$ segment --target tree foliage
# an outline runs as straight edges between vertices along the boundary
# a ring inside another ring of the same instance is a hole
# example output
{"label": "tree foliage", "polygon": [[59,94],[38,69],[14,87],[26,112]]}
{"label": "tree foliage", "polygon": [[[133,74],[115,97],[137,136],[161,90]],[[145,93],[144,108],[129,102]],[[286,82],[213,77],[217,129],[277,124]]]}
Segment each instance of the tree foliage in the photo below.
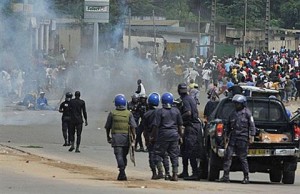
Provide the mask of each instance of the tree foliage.
{"label": "tree foliage", "polygon": [[[181,23],[197,21],[199,10],[201,14],[201,20],[209,21],[211,17],[211,8],[212,0],[110,0],[110,20],[113,25],[128,14],[128,7],[130,7],[133,16],[152,16],[153,9],[155,11],[155,15],[159,16],[163,16],[169,19],[176,19],[181,21]],[[285,1],[279,0],[271,0],[271,10],[270,14],[271,18],[271,25],[286,28],[293,28],[300,24],[300,0],[294,0]],[[235,27],[242,27],[244,24],[244,12],[245,0],[216,0],[217,4],[217,21],[226,22],[233,25]],[[250,28],[263,28],[266,15],[266,1],[258,0],[247,0],[247,26]],[[77,18],[82,18],[84,0],[53,0],[53,8],[60,14],[72,15]]]}

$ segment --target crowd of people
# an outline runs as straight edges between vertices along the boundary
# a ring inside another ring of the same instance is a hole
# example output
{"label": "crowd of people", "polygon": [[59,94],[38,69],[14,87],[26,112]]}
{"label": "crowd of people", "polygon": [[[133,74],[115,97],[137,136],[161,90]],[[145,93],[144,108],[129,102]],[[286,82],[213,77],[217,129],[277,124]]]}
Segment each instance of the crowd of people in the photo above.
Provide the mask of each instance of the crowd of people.
{"label": "crowd of people", "polygon": [[283,45],[277,52],[274,48],[268,52],[261,52],[256,49],[249,49],[245,55],[239,55],[236,57],[229,56],[219,57],[212,57],[205,60],[203,58],[195,56],[188,59],[182,56],[177,56],[170,60],[168,59],[164,59],[155,65],[154,70],[164,88],[170,90],[175,83],[182,83],[180,82],[190,83],[190,81],[197,83],[199,88],[204,88],[205,93],[208,91],[211,83],[215,84],[220,92],[217,93],[223,93],[226,89],[235,84],[253,85],[264,88],[274,89],[280,91],[280,96],[282,101],[287,102],[291,100],[298,100],[300,93],[300,70],[299,66],[300,60],[300,47],[295,50],[286,49]]}
{"label": "crowd of people", "polygon": [[[129,123],[131,127],[121,132],[120,128],[114,128],[114,124],[122,114],[111,112],[108,117],[105,127],[107,131],[107,141],[112,144],[120,172],[117,180],[127,180],[125,170],[127,163],[126,157],[130,146],[128,142],[121,145],[117,145],[119,133],[128,135],[130,128],[136,136],[136,143],[134,147],[136,151],[149,151],[149,165],[152,172],[152,180],[163,178],[167,180],[176,181],[180,178],[187,180],[201,180],[201,162],[205,157],[201,136],[203,124],[199,118],[197,94],[201,88],[208,94],[208,103],[213,105],[205,108],[212,109],[216,106],[216,102],[220,95],[230,93],[236,106],[236,112],[231,116],[240,121],[243,116],[252,124],[245,128],[240,128],[232,122],[232,127],[237,129],[243,134],[251,130],[251,135],[255,134],[253,117],[246,107],[245,98],[241,93],[239,85],[246,85],[278,90],[282,101],[287,102],[298,99],[300,91],[300,71],[299,67],[300,47],[294,51],[282,47],[278,52],[274,49],[266,54],[255,49],[248,51],[244,56],[240,55],[234,58],[229,56],[221,58],[214,57],[204,60],[199,57],[192,57],[187,60],[178,56],[171,60],[164,59],[153,64],[154,75],[160,82],[160,88],[170,91],[176,83],[183,83],[176,86],[181,101],[180,106],[173,107],[175,103],[172,93],[166,92],[161,97],[162,108],[157,108],[159,101],[159,95],[155,92],[148,96],[135,94],[127,105],[125,95],[117,95],[115,99],[116,112],[131,111],[126,113],[127,118],[131,118]],[[238,150],[242,161],[244,176],[242,183],[249,184],[247,156],[248,142],[254,139],[236,134],[227,149],[224,164],[224,176],[218,181],[229,182],[229,170],[231,163],[231,156],[234,150]],[[182,156],[182,173],[178,174],[179,156]],[[208,117],[212,110],[204,110],[204,116]],[[144,136],[146,149],[141,139],[141,132]],[[171,161],[172,169],[172,175],[170,174],[169,161]],[[122,103],[116,103],[118,98],[123,98]],[[128,126],[128,119],[122,121]],[[192,174],[188,174],[190,165]],[[140,108],[143,103],[144,110]],[[121,152],[119,146],[123,147]],[[163,176],[163,166],[165,171]]]}
{"label": "crowd of people", "polygon": [[[200,166],[205,157],[203,148],[202,133],[203,124],[198,111],[200,89],[207,93],[211,107],[206,107],[210,110],[204,110],[204,117],[208,117],[220,95],[233,90],[234,86],[242,84],[278,90],[282,101],[287,102],[291,100],[297,100],[300,95],[300,47],[294,51],[282,47],[278,52],[274,49],[266,53],[251,48],[246,54],[235,57],[225,56],[223,58],[213,57],[206,59],[197,56],[188,58],[178,55],[171,59],[164,58],[160,61],[153,62],[149,59],[142,60],[147,66],[131,69],[135,76],[141,75],[147,83],[154,79],[159,83],[157,90],[169,91],[160,96],[156,91],[147,96],[141,79],[137,80],[138,87],[129,103],[123,94],[116,95],[114,100],[116,109],[109,113],[105,126],[107,134],[107,142],[111,144],[114,150],[119,170],[118,180],[128,180],[125,171],[127,164],[127,155],[133,146],[134,151],[149,152],[149,165],[152,172],[152,180],[163,178],[167,180],[177,181],[179,177],[188,180],[199,180],[201,176]],[[75,91],[75,99],[72,99],[72,93],[65,91],[66,85],[65,72],[72,70],[78,73],[73,75],[74,79],[69,82],[76,85],[80,76],[80,67],[75,61],[72,66],[61,66],[53,67],[44,63],[36,63],[35,90],[40,94],[39,98],[28,94],[29,89],[23,94],[15,93],[20,96],[24,95],[23,105],[33,109],[47,110],[51,109],[45,96],[45,89],[49,91],[53,85],[62,86],[66,95],[65,101],[60,104],[59,110],[62,114],[62,129],[64,140],[64,146],[70,146],[69,151],[79,152],[83,123],[87,124],[87,115],[84,101],[80,99],[80,91]],[[95,79],[125,80],[127,69],[116,64],[99,68],[89,67]],[[25,91],[18,89],[17,84],[9,84],[10,74],[3,70],[0,85],[6,93],[1,95],[7,95],[12,91]],[[174,86],[177,86],[177,91],[180,98],[178,103],[170,92]],[[178,175],[179,155],[181,155],[183,171]],[[16,82],[24,83],[18,80],[25,72],[16,73]],[[248,172],[245,171],[244,183],[249,183]],[[225,174],[222,181],[227,182],[229,174]],[[134,145],[131,145],[129,136],[134,138]],[[111,87],[111,90],[122,88],[121,83],[117,88]],[[172,174],[170,173],[169,160],[172,166]],[[75,145],[75,133],[77,133],[76,148]],[[163,108],[157,108],[161,102]],[[108,76],[102,79],[99,75]],[[112,85],[122,82],[111,82]],[[190,166],[192,174],[188,174]],[[101,69],[101,74],[96,73]]]}

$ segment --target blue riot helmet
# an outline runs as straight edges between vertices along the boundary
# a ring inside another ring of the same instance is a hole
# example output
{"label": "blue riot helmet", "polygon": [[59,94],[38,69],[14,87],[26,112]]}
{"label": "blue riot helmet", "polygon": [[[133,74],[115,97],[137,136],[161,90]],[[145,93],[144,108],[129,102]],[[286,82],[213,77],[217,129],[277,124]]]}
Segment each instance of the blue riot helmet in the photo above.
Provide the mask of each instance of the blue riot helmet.
{"label": "blue riot helmet", "polygon": [[150,94],[148,98],[148,104],[154,106],[158,106],[160,101],[160,95],[158,93],[154,92]]}
{"label": "blue riot helmet", "polygon": [[125,107],[126,105],[126,101],[127,103],[125,96],[122,94],[117,94],[115,97],[114,102],[116,107]]}
{"label": "blue riot helmet", "polygon": [[246,106],[247,100],[245,96],[240,94],[236,94],[232,99],[233,103],[234,102],[236,110],[238,111],[241,110]]}
{"label": "blue riot helmet", "polygon": [[173,103],[174,99],[173,95],[171,93],[167,92],[168,93],[164,93],[161,98],[162,103],[163,107],[167,108],[171,108],[171,107]]}

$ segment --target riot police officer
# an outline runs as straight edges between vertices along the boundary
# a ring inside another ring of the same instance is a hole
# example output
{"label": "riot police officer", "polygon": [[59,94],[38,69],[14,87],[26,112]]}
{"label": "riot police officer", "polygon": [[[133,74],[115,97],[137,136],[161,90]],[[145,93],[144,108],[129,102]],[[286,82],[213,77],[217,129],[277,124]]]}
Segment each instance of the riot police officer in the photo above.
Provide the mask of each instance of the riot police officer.
{"label": "riot police officer", "polygon": [[[179,176],[179,178],[183,178],[186,180],[200,180],[200,174],[198,166],[197,158],[203,159],[203,155],[204,151],[203,148],[202,125],[198,116],[198,111],[196,102],[192,96],[188,95],[188,86],[184,83],[178,84],[178,93],[182,101],[182,106],[180,107],[180,111],[182,116],[184,129],[184,133],[183,144],[181,147],[181,151],[183,167],[183,172]],[[193,175],[189,176],[188,171],[188,163],[189,161],[192,168],[192,174]]]}
{"label": "riot police officer", "polygon": [[[149,156],[149,165],[151,169],[152,173],[152,179],[159,179],[164,177],[163,172],[162,166],[162,162],[160,160],[156,166],[155,163],[158,156],[154,154],[154,146],[155,142],[152,141],[151,143],[149,142],[150,134],[152,133],[153,127],[155,120],[156,107],[159,105],[160,100],[160,96],[159,94],[154,92],[149,95],[148,99],[148,103],[149,109],[144,115],[141,121],[141,126],[143,129],[145,141],[147,148]],[[165,179],[170,179],[169,168],[169,160],[167,155],[167,153],[163,159],[165,171]],[[161,158],[158,159],[161,160]],[[157,172],[158,169],[158,174]]]}
{"label": "riot police officer", "polygon": [[71,92],[67,92],[65,95],[65,101],[61,103],[59,108],[59,112],[62,113],[62,119],[61,117],[62,123],[62,130],[64,141],[63,147],[64,146],[68,146],[70,145],[69,132],[71,116],[70,109],[70,102],[73,96]]}
{"label": "riot police officer", "polygon": [[247,160],[248,148],[248,142],[252,143],[254,141],[255,131],[255,126],[254,121],[252,115],[250,111],[246,106],[246,101],[247,103],[246,97],[240,94],[236,94],[232,99],[234,103],[235,107],[235,111],[230,115],[229,124],[229,129],[228,133],[229,139],[228,145],[225,152],[223,168],[224,172],[223,177],[219,180],[222,182],[230,182],[229,175],[231,165],[232,161],[232,156],[234,152],[241,162],[244,178],[242,181],[243,184],[249,184],[249,169]]}
{"label": "riot police officer", "polygon": [[[148,110],[147,97],[145,94],[141,94],[139,98],[139,103],[137,107],[137,111],[139,115],[139,118],[143,118],[144,115],[147,111]],[[140,125],[140,123],[137,123],[138,126],[136,130],[136,137],[135,148],[137,148],[137,144],[139,144],[139,149],[136,149],[137,152],[142,152],[147,151],[144,148],[142,136],[143,132],[143,128]]]}
{"label": "riot police officer", "polygon": [[135,132],[136,124],[134,118],[131,112],[126,109],[126,99],[123,94],[119,94],[115,96],[114,101],[116,109],[110,112],[107,119],[105,126],[107,137],[107,142],[110,143],[113,148],[119,170],[119,174],[117,180],[124,181],[122,180],[127,180],[127,175],[126,177],[125,169],[127,165],[127,156],[130,148],[129,141],[129,135],[133,136],[133,140],[135,136]]}
{"label": "riot police officer", "polygon": [[[137,94],[133,94],[131,97],[131,102],[130,100],[127,104],[127,109],[132,112],[134,118],[137,125],[139,125],[140,119],[140,113],[138,108],[139,104],[139,95]],[[139,148],[139,150],[137,148],[137,143],[138,143],[136,140],[135,145],[135,149],[136,151],[142,150],[140,149],[144,150],[144,148],[142,147]],[[136,135],[138,132],[138,127],[136,127],[135,132],[136,130]]]}
{"label": "riot police officer", "polygon": [[[155,122],[153,125],[153,131],[150,138],[150,142],[153,143],[155,142],[154,147],[154,153],[162,158],[163,158],[167,152],[170,158],[172,166],[172,177],[169,179],[172,181],[178,181],[178,168],[179,146],[179,142],[182,137],[182,127],[183,123],[181,115],[178,109],[172,106],[173,102],[173,95],[170,93],[164,93],[161,98],[163,108],[156,110],[156,117]],[[158,161],[157,159],[156,165]]]}

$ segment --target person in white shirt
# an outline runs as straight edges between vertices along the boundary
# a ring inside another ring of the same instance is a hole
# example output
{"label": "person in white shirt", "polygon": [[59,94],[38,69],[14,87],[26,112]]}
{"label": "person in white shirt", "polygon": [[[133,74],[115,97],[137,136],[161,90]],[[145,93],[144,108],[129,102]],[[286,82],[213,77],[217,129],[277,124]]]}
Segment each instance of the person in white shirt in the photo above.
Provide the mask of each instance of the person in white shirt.
{"label": "person in white shirt", "polygon": [[142,83],[141,79],[138,79],[137,81],[138,87],[136,92],[135,93],[139,95],[139,97],[143,95],[146,95],[145,89]]}
{"label": "person in white shirt", "polygon": [[207,91],[210,83],[211,77],[211,72],[212,72],[208,67],[204,67],[203,71],[202,72],[202,77],[204,81],[205,85],[205,92]]}
{"label": "person in white shirt", "polygon": [[199,71],[197,71],[193,69],[191,69],[190,74],[190,80],[194,80],[196,82],[197,77],[200,76],[198,72]]}

